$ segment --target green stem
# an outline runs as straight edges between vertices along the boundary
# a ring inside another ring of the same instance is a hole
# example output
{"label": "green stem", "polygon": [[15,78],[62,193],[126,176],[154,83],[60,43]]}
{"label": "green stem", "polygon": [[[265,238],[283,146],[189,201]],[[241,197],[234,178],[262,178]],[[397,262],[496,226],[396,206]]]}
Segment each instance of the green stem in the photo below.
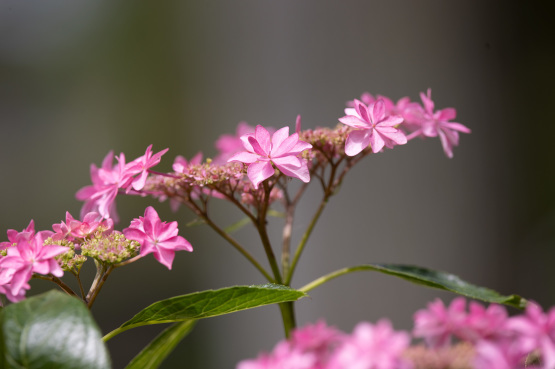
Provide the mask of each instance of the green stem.
{"label": "green stem", "polygon": [[286,302],[278,304],[281,312],[284,328],[286,338],[290,338],[290,334],[292,330],[296,327],[296,322],[294,308],[294,302]]}
{"label": "green stem", "polygon": [[266,270],[262,267],[258,261],[233,238],[214,223],[207,217],[203,217],[206,223],[211,227],[223,238],[227,241],[247,259],[256,269],[260,271],[267,280],[272,283],[276,283],[276,280],[270,276]]}
{"label": "green stem", "polygon": [[92,286],[87,296],[87,305],[90,310],[95,300],[103,285],[114,268],[114,266],[107,267],[103,265],[99,268],[100,274],[97,270],[97,274],[93,283],[93,288]]}
{"label": "green stem", "polygon": [[314,215],[297,248],[289,269],[288,273],[285,277],[284,284],[286,285],[290,285],[292,277],[299,259],[310,236],[320,216],[328,201],[329,196],[324,196],[321,202],[319,207]]}
{"label": "green stem", "polygon": [[266,218],[271,188],[269,187],[267,182],[263,182],[265,194],[262,205],[259,209],[256,226],[260,236],[268,261],[272,269],[276,283],[282,284],[282,278],[277,261],[270,242],[269,237],[267,233],[266,222]]}
{"label": "green stem", "polygon": [[298,290],[306,293],[319,286],[331,280],[343,275],[354,272],[359,271],[367,271],[369,266],[356,266],[354,267],[348,267],[332,272],[321,277],[317,279],[298,289]]}

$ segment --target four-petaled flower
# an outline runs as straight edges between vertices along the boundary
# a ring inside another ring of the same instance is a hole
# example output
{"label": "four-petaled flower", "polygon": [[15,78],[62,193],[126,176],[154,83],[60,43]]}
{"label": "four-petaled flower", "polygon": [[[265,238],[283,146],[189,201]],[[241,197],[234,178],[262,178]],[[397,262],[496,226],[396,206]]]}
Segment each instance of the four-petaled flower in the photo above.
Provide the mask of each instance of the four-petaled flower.
{"label": "four-petaled flower", "polygon": [[396,115],[387,116],[384,101],[381,99],[367,106],[356,98],[354,101],[354,108],[345,108],[346,117],[338,118],[340,122],[356,129],[349,133],[345,146],[345,153],[349,156],[355,156],[370,145],[373,153],[377,153],[385,147],[392,148],[395,144],[399,145],[407,143],[407,139],[404,133],[395,127],[403,122],[403,117]]}
{"label": "four-petaled flower", "polygon": [[256,190],[260,183],[273,175],[275,171],[272,162],[284,175],[297,178],[306,183],[310,181],[310,176],[306,160],[299,157],[302,152],[313,147],[311,144],[299,140],[299,134],[295,133],[289,136],[289,127],[284,127],[278,130],[272,135],[263,127],[258,125],[255,130],[254,134],[246,134],[241,137],[245,151],[233,155],[227,162],[233,161],[242,162],[249,165],[247,171],[248,177]]}
{"label": "four-petaled flower", "polygon": [[145,211],[144,217],[140,217],[132,221],[130,227],[123,230],[124,235],[127,239],[137,241],[141,246],[140,255],[144,256],[150,253],[154,254],[155,259],[168,268],[171,269],[175,254],[179,250],[192,251],[193,249],[190,243],[184,238],[178,235],[177,222],[169,222],[171,223],[162,222],[153,207],[149,206]]}

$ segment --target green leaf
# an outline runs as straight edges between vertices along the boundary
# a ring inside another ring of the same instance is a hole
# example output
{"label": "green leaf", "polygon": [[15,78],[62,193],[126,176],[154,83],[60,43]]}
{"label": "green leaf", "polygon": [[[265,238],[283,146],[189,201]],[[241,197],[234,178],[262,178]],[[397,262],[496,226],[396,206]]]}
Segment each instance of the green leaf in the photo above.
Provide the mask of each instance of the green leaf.
{"label": "green leaf", "polygon": [[134,358],[125,369],[156,369],[168,355],[172,352],[175,347],[192,329],[196,321],[194,320],[189,320],[174,324],[173,324],[159,335]]}
{"label": "green leaf", "polygon": [[447,273],[416,266],[409,265],[389,264],[369,264],[346,268],[334,272],[322,277],[299,289],[301,291],[307,292],[320,285],[330,280],[345,274],[357,271],[375,271],[399,277],[414,283],[430,287],[453,292],[468,297],[492,303],[504,304],[522,309],[526,306],[527,301],[523,298],[517,295],[504,296],[493,290],[487,288],[476,286],[467,282],[452,274]]}
{"label": "green leaf", "polygon": [[104,341],[108,340],[114,336],[128,329],[146,325],[178,322],[186,320],[212,317],[271,304],[297,300],[307,295],[305,293],[285,286],[273,284],[229,287],[217,290],[210,290],[174,297],[154,303],[141,311],[123,325],[105,336]]}
{"label": "green leaf", "polygon": [[86,306],[78,299],[57,291],[51,291],[8,306],[2,310],[0,321],[0,339],[1,367],[10,368],[46,368],[67,369],[71,368],[88,369],[105,369],[111,367],[109,356],[101,337],[100,331]]}

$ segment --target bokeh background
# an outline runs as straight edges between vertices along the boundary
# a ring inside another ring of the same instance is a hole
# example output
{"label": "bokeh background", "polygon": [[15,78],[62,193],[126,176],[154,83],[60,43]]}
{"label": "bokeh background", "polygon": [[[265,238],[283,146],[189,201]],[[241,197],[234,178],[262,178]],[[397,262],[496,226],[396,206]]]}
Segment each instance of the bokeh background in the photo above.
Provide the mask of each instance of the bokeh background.
{"label": "bokeh background", "polygon": [[[293,283],[297,288],[334,269],[366,262],[410,263],[452,272],[471,282],[534,299],[547,307],[555,303],[553,268],[555,264],[554,73],[552,10],[543,5],[517,7],[517,2],[476,1],[356,1],[296,0],[124,1],[0,0],[0,229],[23,229],[32,217],[40,230],[64,219],[66,210],[77,216],[81,205],[73,197],[78,189],[90,183],[89,164],[99,164],[110,149],[136,158],[152,143],[156,151],[170,147],[158,169],[170,170],[174,156],[215,155],[213,144],[220,134],[233,133],[239,121],[280,127],[293,124],[297,114],[302,114],[304,127],[334,126],[343,114],[344,103],[367,91],[397,98],[407,96],[417,101],[419,92],[431,87],[437,108],[457,107],[458,119],[474,131],[463,136],[452,160],[446,158],[437,139],[420,140],[367,158],[348,174],[340,194],[331,200],[303,256]],[[104,332],[109,332],[146,305],[163,298],[205,289],[264,282],[258,272],[206,227],[184,227],[194,216],[184,209],[175,214],[151,199],[123,198],[117,201],[123,227],[153,204],[166,220],[180,220],[181,232],[195,247],[194,254],[178,253],[171,272],[149,257],[113,274],[92,310]],[[380,275],[361,272],[332,281],[296,305],[300,325],[320,319],[349,332],[358,321],[390,317],[398,329],[411,329],[413,312],[437,296],[449,301],[453,296]],[[277,306],[271,306],[199,322],[162,367],[167,368],[231,368],[238,361],[269,349],[283,336]],[[163,327],[145,327],[124,333],[108,343],[115,368],[122,368]],[[299,208],[295,237],[306,227],[319,195],[316,186]],[[219,221],[232,224],[238,214],[221,202],[214,207]],[[255,233],[245,228],[236,235],[252,249],[258,248]],[[51,287],[37,282],[29,294]]]}

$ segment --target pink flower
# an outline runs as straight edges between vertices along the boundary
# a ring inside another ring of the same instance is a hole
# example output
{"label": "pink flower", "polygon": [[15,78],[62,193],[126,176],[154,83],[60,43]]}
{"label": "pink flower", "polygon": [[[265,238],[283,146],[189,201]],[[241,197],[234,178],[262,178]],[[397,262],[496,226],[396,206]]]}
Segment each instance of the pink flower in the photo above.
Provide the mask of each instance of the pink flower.
{"label": "pink flower", "polygon": [[466,302],[464,298],[458,297],[451,302],[450,306],[446,308],[442,301],[438,299],[428,304],[428,309],[419,310],[414,315],[414,320],[415,326],[413,332],[414,336],[419,337],[423,337],[429,346],[434,347],[440,347],[449,344],[451,335],[459,333],[465,322],[467,316],[465,309]]}
{"label": "pink flower", "polygon": [[134,176],[137,174],[141,174],[134,178],[131,184],[134,190],[138,191],[142,189],[146,183],[146,179],[148,175],[148,170],[153,167],[159,164],[162,155],[166,153],[169,149],[167,148],[153,155],[152,152],[152,145],[149,145],[146,150],[145,154],[138,158],[127,164],[127,168],[126,169],[130,175]]}
{"label": "pink flower", "polygon": [[502,305],[492,304],[487,308],[486,308],[481,304],[472,300],[469,305],[469,312],[462,327],[458,333],[459,337],[463,339],[474,343],[480,340],[495,340],[504,338],[508,336],[509,332],[507,328],[508,315],[506,310]]}
{"label": "pink flower", "polygon": [[[473,364],[475,369],[522,369],[526,368],[525,361],[528,352],[524,352],[522,348],[518,343],[509,341],[495,342],[486,340],[482,340],[477,343],[475,347],[476,355]],[[538,368],[530,366],[527,368]]]}
{"label": "pink flower", "polygon": [[201,152],[199,152],[189,161],[182,156],[177,156],[174,160],[174,164],[173,162],[172,168],[176,173],[185,174],[191,173],[189,167],[191,166],[198,165],[202,162],[202,158],[203,156]]}
{"label": "pink flower", "polygon": [[299,140],[297,132],[289,136],[289,127],[284,127],[275,132],[272,136],[264,127],[258,125],[255,130],[255,134],[248,134],[241,137],[245,151],[235,154],[227,162],[236,161],[248,164],[247,174],[256,189],[260,183],[275,174],[273,164],[284,174],[288,176],[297,178],[306,183],[310,181],[310,176],[306,161],[298,157],[303,151],[312,148],[312,145]]}
{"label": "pink flower", "polygon": [[154,258],[171,270],[173,260],[175,255],[175,251],[183,250],[188,251],[192,251],[193,249],[190,243],[184,238],[178,235],[177,222],[169,222],[171,223],[162,222],[153,207],[149,206],[145,211],[144,217],[140,217],[132,221],[130,227],[123,230],[124,235],[127,239],[139,242],[141,246],[140,255],[144,256],[150,253],[154,254]]}
{"label": "pink flower", "polygon": [[125,157],[122,152],[118,158],[118,163],[112,166],[113,160],[113,153],[111,150],[104,159],[101,168],[97,168],[93,163],[90,169],[92,185],[81,188],[76,194],[77,199],[85,202],[81,210],[81,217],[90,212],[97,212],[106,219],[110,218],[117,222],[118,216],[115,207],[115,199],[120,188],[124,189],[129,187],[133,179],[132,174],[127,169],[125,162]]}
{"label": "pink flower", "polygon": [[406,118],[410,125],[415,125],[421,127],[412,132],[408,137],[409,140],[417,136],[435,137],[439,136],[445,153],[449,158],[453,158],[453,147],[459,145],[459,132],[466,133],[471,133],[471,130],[462,124],[448,121],[456,118],[456,109],[450,108],[434,111],[434,103],[431,99],[431,89],[427,89],[427,95],[419,93],[425,108],[419,106],[408,113]]}
{"label": "pink flower", "polygon": [[237,369],[318,369],[316,365],[316,358],[314,354],[309,352],[305,352],[291,345],[286,341],[282,341],[277,344],[272,353],[262,353],[258,358],[254,359],[241,361],[237,366]]}
{"label": "pink flower", "polygon": [[529,302],[526,307],[525,315],[511,318],[508,323],[509,328],[520,334],[520,346],[526,348],[529,352],[536,349],[540,349],[542,366],[540,368],[549,369],[555,368],[555,307],[550,309],[547,314],[543,313],[541,307],[533,302]]}
{"label": "pink flower", "polygon": [[345,153],[349,156],[355,156],[370,145],[374,153],[381,151],[383,147],[393,148],[395,144],[399,145],[407,143],[407,139],[403,132],[394,126],[403,123],[403,118],[397,115],[387,116],[384,101],[381,99],[367,106],[360,101],[355,99],[355,107],[345,109],[346,116],[339,118],[339,122],[355,128],[348,136],[345,147]]}
{"label": "pink flower", "polygon": [[387,320],[380,320],[375,325],[365,322],[359,323],[355,328],[352,335],[346,338],[342,344],[334,352],[326,369],[394,369],[411,368],[410,363],[404,360],[401,355],[408,346],[410,342],[409,334],[405,332],[395,332],[392,328],[391,323]]}
{"label": "pink flower", "polygon": [[16,239],[16,245],[7,249],[7,255],[0,260],[0,286],[4,286],[4,289],[8,287],[10,296],[20,296],[21,290],[27,288],[28,281],[30,280],[33,273],[46,275],[51,274],[57,277],[61,277],[64,274],[55,257],[68,251],[68,247],[53,245],[43,245],[45,239],[51,236],[53,232],[47,231],[42,231],[29,238],[28,234],[22,233]]}

